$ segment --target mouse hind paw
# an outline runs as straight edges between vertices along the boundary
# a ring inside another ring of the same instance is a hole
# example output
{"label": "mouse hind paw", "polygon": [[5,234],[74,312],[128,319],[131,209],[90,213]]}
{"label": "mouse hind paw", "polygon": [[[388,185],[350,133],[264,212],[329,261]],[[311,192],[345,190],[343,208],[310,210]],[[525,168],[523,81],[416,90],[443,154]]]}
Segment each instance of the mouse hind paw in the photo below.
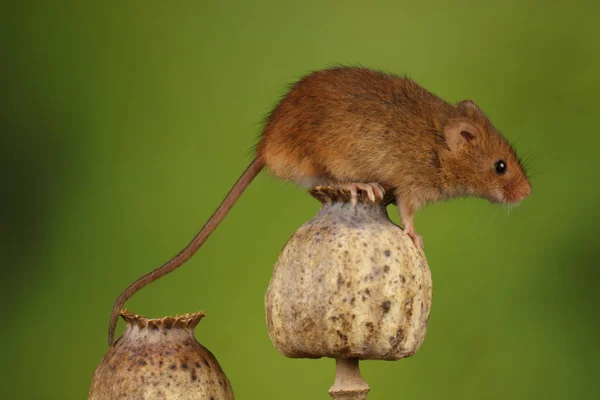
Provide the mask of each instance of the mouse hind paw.
{"label": "mouse hind paw", "polygon": [[351,203],[355,206],[358,200],[358,196],[359,192],[364,192],[367,196],[370,201],[374,203],[383,200],[385,193],[384,188],[378,183],[366,183],[353,182],[349,183],[338,183],[331,186],[335,188],[344,190],[348,190],[351,194]]}

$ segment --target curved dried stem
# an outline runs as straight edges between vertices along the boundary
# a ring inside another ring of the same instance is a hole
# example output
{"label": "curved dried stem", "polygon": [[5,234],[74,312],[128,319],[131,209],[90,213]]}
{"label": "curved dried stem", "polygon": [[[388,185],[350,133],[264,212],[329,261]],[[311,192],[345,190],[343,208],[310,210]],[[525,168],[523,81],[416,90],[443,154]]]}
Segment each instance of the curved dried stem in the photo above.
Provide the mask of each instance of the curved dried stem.
{"label": "curved dried stem", "polygon": [[368,392],[370,391],[369,385],[365,382],[360,374],[359,361],[356,357],[349,359],[336,359],[336,377],[334,383],[330,388],[328,393],[336,400],[366,400]]}

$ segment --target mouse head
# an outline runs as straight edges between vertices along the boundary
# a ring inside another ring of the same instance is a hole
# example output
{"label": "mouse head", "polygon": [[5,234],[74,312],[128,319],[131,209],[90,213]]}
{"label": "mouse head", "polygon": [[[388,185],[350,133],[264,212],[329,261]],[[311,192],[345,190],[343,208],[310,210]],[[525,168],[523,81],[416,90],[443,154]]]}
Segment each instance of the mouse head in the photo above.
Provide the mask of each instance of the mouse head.
{"label": "mouse head", "polygon": [[509,143],[495,128],[477,105],[468,99],[457,104],[458,116],[448,121],[444,128],[443,134],[447,149],[444,156],[444,173],[459,194],[471,195],[486,198],[492,202],[511,203],[516,203],[528,196],[532,190],[525,171],[515,152]]}

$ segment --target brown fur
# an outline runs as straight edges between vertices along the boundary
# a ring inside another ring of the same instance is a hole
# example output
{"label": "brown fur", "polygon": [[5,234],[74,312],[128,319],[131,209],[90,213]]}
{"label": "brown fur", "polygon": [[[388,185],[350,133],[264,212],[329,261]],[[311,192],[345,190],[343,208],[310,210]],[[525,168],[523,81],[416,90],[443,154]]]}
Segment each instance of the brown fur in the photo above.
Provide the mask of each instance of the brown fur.
{"label": "brown fur", "polygon": [[[258,148],[258,155],[275,176],[307,186],[345,182],[378,182],[388,190],[393,189],[409,213],[413,213],[427,202],[458,196],[479,196],[495,201],[514,201],[529,192],[529,184],[520,162],[509,144],[473,102],[465,101],[454,107],[409,79],[361,68],[337,68],[314,72],[296,83],[273,111],[267,120]],[[494,162],[503,158],[508,164],[507,174],[499,175],[494,172]],[[461,135],[461,131],[469,131],[468,139]]]}

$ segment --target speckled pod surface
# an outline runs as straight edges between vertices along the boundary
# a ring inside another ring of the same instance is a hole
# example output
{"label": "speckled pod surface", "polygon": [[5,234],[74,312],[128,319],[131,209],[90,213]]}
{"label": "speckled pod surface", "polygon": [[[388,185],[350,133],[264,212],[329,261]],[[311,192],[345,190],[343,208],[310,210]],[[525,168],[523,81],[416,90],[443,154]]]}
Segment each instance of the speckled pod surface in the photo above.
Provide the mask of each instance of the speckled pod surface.
{"label": "speckled pod surface", "polygon": [[321,188],[311,193],[323,203],[318,214],[295,233],[284,247],[277,261],[266,295],[265,303],[269,334],[276,348],[288,358],[317,358],[321,357],[396,360],[415,354],[424,339],[431,306],[431,274],[424,255],[416,249],[408,235],[399,227],[389,220],[384,203],[361,200],[356,206],[349,203],[347,193]]}
{"label": "speckled pod surface", "polygon": [[125,332],[113,347],[106,353],[94,374],[89,395],[90,400],[143,399],[186,399],[225,400],[234,399],[233,392],[230,383],[213,354],[207,349],[197,342],[194,336],[194,329],[204,314],[200,313],[157,319],[148,319],[123,311],[122,316],[126,322]]}

